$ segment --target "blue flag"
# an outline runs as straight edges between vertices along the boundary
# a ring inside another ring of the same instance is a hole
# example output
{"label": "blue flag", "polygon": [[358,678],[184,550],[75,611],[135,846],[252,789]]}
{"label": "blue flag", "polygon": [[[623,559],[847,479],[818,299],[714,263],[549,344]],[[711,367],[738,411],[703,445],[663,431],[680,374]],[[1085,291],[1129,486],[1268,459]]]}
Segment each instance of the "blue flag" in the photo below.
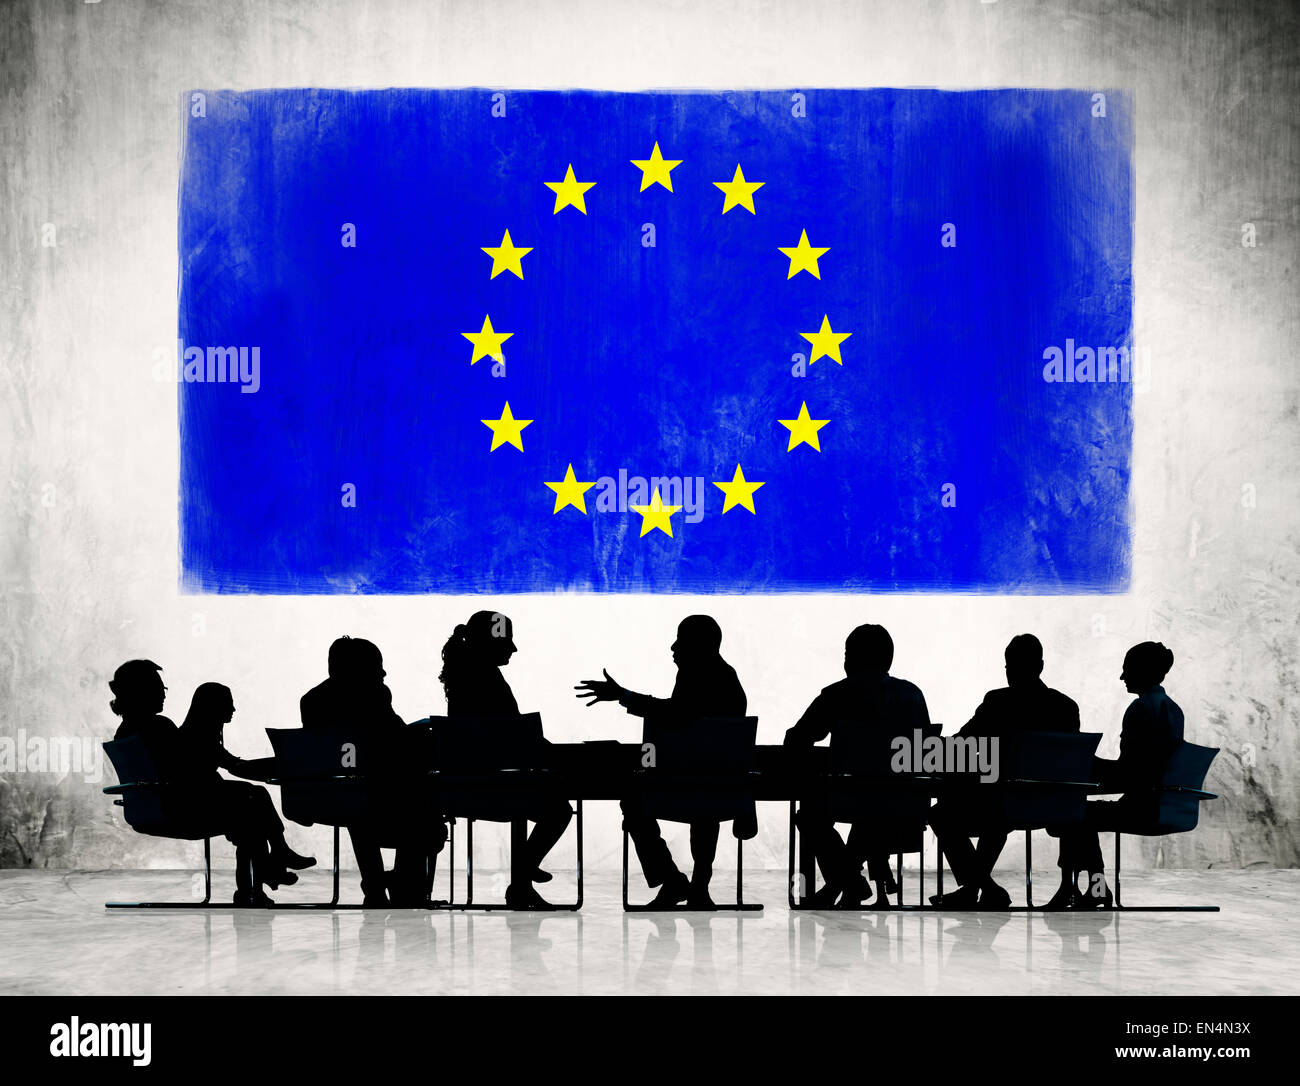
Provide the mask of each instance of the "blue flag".
{"label": "blue flag", "polygon": [[501,92],[465,90],[215,92],[187,97],[179,212],[180,535],[183,585],[188,591],[286,593],[937,591],[1107,592],[1127,589],[1130,565],[1132,132],[1127,98],[1074,91],[839,90],[726,93]]}

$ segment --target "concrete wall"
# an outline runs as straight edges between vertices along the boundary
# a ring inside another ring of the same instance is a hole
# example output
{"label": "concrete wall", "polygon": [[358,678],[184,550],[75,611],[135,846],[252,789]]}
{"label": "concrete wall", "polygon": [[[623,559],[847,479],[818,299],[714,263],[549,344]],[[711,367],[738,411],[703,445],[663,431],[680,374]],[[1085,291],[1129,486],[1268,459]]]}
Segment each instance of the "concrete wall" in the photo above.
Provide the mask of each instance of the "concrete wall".
{"label": "concrete wall", "polygon": [[[197,682],[218,679],[234,689],[238,712],[227,741],[244,755],[269,753],[261,728],[295,723],[297,696],[323,677],[327,643],[342,631],[371,638],[384,649],[397,709],[410,719],[442,710],[435,655],[451,626],[482,605],[512,615],[521,652],[508,673],[522,706],[541,710],[553,739],[635,737],[635,722],[615,707],[583,708],[569,688],[604,667],[633,687],[666,692],[673,679],[667,649],[679,616],[707,606],[727,631],[723,650],[745,680],[763,740],[774,742],[819,688],[838,677],[841,638],[857,622],[884,622],[899,645],[895,670],[925,690],[935,719],[960,724],[1000,676],[1001,648],[1014,632],[1035,631],[1047,646],[1047,679],[1081,702],[1085,728],[1106,731],[1102,752],[1114,753],[1125,694],[1117,678],[1125,647],[1148,637],[1168,642],[1179,659],[1165,685],[1186,710],[1190,739],[1223,747],[1209,785],[1222,794],[1195,835],[1133,845],[1133,861],[1183,866],[1297,864],[1297,615],[1300,602],[1296,244],[1297,202],[1296,17],[1287,4],[923,3],[619,3],[431,2],[412,0],[56,3],[18,0],[0,8],[3,255],[0,480],[6,498],[0,571],[0,736],[108,737],[107,678],[122,659],[145,656],[163,663],[178,721]],[[1130,88],[1136,96],[1136,328],[1153,366],[1149,387],[1135,395],[1133,591],[1118,597],[896,597],[640,598],[561,595],[490,600],[443,598],[208,598],[178,594],[176,390],[150,373],[175,347],[179,94],[188,88],[306,86],[662,87],[874,86]],[[195,848],[133,836],[84,773],[0,772],[0,866],[167,866],[195,858]],[[617,864],[617,817],[603,804],[589,814],[588,858],[597,865]],[[767,808],[755,863],[783,864],[785,811]],[[290,841],[325,852],[327,837],[293,829]],[[502,842],[485,832],[481,862],[491,867]],[[1257,246],[1242,246],[1243,223],[1256,225]],[[56,246],[42,246],[44,223],[54,223]]]}

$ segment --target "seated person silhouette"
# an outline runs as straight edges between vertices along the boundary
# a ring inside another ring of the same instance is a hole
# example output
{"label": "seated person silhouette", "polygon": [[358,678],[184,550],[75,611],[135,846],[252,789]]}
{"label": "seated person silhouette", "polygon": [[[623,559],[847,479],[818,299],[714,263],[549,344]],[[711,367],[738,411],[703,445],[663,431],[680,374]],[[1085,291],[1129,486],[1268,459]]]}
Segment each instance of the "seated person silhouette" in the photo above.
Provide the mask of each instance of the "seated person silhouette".
{"label": "seated person silhouette", "polygon": [[[265,830],[272,862],[285,869],[304,869],[315,865],[316,859],[296,854],[286,843],[283,823],[266,788],[244,782],[270,779],[276,775],[275,757],[250,760],[238,758],[224,747],[224,726],[233,719],[235,708],[230,688],[218,683],[208,682],[196,688],[187,714],[178,731],[181,751],[195,773],[211,781],[222,780],[216,770],[223,769],[244,781],[222,781],[225,793],[247,804],[250,820]],[[297,881],[290,871],[289,877],[278,880],[287,885]]]}
{"label": "seated person silhouette", "polygon": [[293,852],[285,842],[283,825],[265,788],[223,779],[217,771],[219,766],[237,772],[239,767],[251,767],[225,752],[220,731],[234,712],[228,689],[217,684],[202,684],[195,693],[190,710],[181,729],[161,714],[166,695],[158,664],[148,660],[132,660],[119,667],[109,685],[115,697],[109,707],[122,719],[114,739],[140,738],[156,765],[163,783],[180,786],[197,811],[216,816],[217,823],[228,827],[225,835],[236,848],[236,905],[251,906],[272,904],[263,887],[275,888],[298,881],[291,869],[309,867],[316,861]]}
{"label": "seated person silhouette", "polygon": [[[616,701],[637,717],[670,716],[686,720],[710,717],[744,717],[748,699],[733,668],[720,656],[721,629],[711,616],[693,614],[682,621],[670,650],[679,672],[670,698],[661,699],[623,689],[604,669],[604,680],[588,680],[576,685],[577,696],[590,706],[602,701]],[[645,814],[636,798],[622,801],[625,827],[637,851],[649,887],[660,887],[650,907],[667,909],[684,902],[693,908],[714,908],[708,889],[720,828],[719,821],[690,822],[690,843],[694,867],[689,882],[676,866],[655,819]]]}
{"label": "seated person silhouette", "polygon": [[[1093,777],[1107,788],[1125,790],[1119,801],[1088,801],[1083,825],[1068,826],[1052,831],[1061,838],[1058,864],[1061,869],[1061,885],[1046,907],[1086,909],[1111,907],[1113,894],[1106,884],[1098,833],[1122,828],[1127,824],[1148,822],[1155,817],[1159,802],[1154,790],[1161,786],[1169,758],[1184,736],[1184,714],[1178,705],[1168,696],[1161,685],[1175,658],[1163,643],[1143,642],[1131,648],[1125,656],[1120,678],[1129,692],[1137,696],[1123,714],[1119,760],[1094,758]],[[1078,873],[1087,872],[1087,889],[1078,891]]]}
{"label": "seated person silhouette", "polygon": [[[496,612],[478,611],[466,623],[457,625],[441,651],[443,664],[439,677],[445,693],[449,718],[499,718],[520,716],[516,699],[501,670],[518,650],[513,639],[513,625],[507,617]],[[535,823],[521,855],[511,854],[511,881],[506,890],[506,904],[512,908],[549,908],[549,903],[533,888],[532,882],[547,882],[553,877],[540,866],[566,830],[573,815],[572,807],[559,795],[540,798],[527,817]]]}
{"label": "seated person silhouette", "polygon": [[[384,682],[386,674],[379,648],[368,640],[344,636],[331,643],[328,659],[328,678],[301,697],[300,712],[304,730],[338,737],[342,743],[361,741],[366,775],[386,784],[390,811],[365,823],[347,826],[360,873],[365,906],[395,905],[416,908],[429,900],[436,857],[446,839],[446,830],[435,808],[426,801],[425,774],[428,768],[411,758],[411,736],[405,723],[392,707],[392,694]],[[385,873],[380,842],[396,845],[394,871]]]}
{"label": "seated person silhouette", "polygon": [[[930,723],[924,694],[913,683],[888,675],[895,649],[888,631],[881,625],[861,625],[850,633],[844,645],[844,670],[847,677],[823,689],[798,721],[784,736],[786,748],[811,747],[842,726],[880,731],[888,737],[912,735],[914,730]],[[813,906],[856,908],[872,897],[872,890],[860,871],[865,858],[872,881],[876,881],[879,907],[888,907],[887,895],[898,890],[889,870],[888,857],[871,844],[871,826],[853,824],[847,846],[836,831],[830,810],[815,798],[802,802],[797,819],[801,832],[807,834],[826,884],[812,895]]]}
{"label": "seated person silhouette", "polygon": [[[958,890],[930,897],[935,906],[962,909],[1007,909],[1012,901],[1009,893],[992,878],[992,871],[1006,843],[1011,828],[981,796],[976,793],[943,799],[931,809],[931,822],[941,850],[958,883]],[[1021,732],[1079,732],[1080,724],[1078,705],[1064,694],[1046,686],[1040,677],[1044,666],[1042,644],[1031,633],[1014,636],[1004,652],[1007,687],[989,691],[969,722],[958,731],[961,736],[1000,737],[999,759],[1005,762],[1009,755],[1009,743]],[[978,849],[971,844],[971,833],[978,835]]]}

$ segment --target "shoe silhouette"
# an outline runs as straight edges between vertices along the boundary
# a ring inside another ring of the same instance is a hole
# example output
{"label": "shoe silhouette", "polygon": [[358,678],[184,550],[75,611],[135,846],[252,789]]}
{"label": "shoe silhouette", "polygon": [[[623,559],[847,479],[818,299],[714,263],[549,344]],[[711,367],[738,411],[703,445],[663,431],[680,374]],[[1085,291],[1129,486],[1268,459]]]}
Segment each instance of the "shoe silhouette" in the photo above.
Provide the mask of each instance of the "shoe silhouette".
{"label": "shoe silhouette", "polygon": [[711,910],[716,909],[716,905],[706,888],[693,888],[688,894],[686,902],[687,906],[692,909]]}
{"label": "shoe silhouette", "polygon": [[979,904],[979,887],[971,885],[940,895],[933,895],[930,899],[931,903],[940,908],[967,910],[974,910]]}
{"label": "shoe silhouette", "polygon": [[827,884],[815,891],[809,898],[809,903],[813,909],[830,909],[835,907],[842,893],[842,889],[838,886]]}
{"label": "shoe silhouette", "polygon": [[690,895],[691,889],[689,881],[678,871],[674,876],[668,878],[650,903],[650,907],[656,909],[671,909],[687,901]]}
{"label": "shoe silhouette", "polygon": [[1005,910],[1009,908],[1012,900],[1009,892],[999,885],[993,884],[986,887],[979,895],[978,908],[982,910]]}

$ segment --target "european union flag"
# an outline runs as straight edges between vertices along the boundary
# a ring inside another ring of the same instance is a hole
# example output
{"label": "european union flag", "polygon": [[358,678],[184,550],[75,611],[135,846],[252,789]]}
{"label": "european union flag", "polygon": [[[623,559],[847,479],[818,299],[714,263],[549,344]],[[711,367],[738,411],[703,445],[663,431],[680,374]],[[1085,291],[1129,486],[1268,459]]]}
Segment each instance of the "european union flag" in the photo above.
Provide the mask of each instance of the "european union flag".
{"label": "european union flag", "polygon": [[1117,591],[1128,587],[1131,430],[1132,129],[1127,98],[1079,91],[536,92],[464,90],[214,92],[187,96],[180,193],[180,495],[182,584],[193,591],[286,593],[371,592]]}

